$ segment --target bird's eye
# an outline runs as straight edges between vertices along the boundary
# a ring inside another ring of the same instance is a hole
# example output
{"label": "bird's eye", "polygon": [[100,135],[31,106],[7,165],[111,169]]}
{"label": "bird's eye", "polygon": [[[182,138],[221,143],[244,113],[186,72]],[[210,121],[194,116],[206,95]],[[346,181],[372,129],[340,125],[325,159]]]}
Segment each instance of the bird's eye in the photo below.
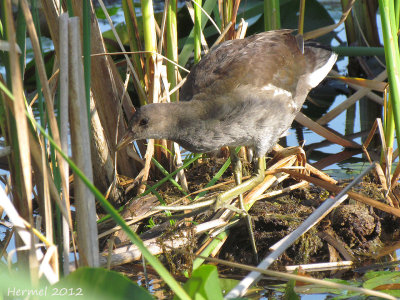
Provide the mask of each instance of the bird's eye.
{"label": "bird's eye", "polygon": [[148,119],[146,118],[144,118],[140,120],[139,123],[140,126],[146,126],[148,123]]}

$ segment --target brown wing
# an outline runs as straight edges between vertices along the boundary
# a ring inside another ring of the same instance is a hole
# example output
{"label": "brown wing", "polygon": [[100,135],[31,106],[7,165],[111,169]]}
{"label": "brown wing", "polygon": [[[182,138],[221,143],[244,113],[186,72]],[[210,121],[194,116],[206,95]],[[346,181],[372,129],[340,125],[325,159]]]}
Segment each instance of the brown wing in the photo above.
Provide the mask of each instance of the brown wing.
{"label": "brown wing", "polygon": [[[231,91],[240,85],[250,85],[261,88],[270,84],[293,93],[296,88],[299,77],[305,72],[305,60],[298,47],[295,37],[291,34],[292,30],[278,30],[257,34],[244,39],[238,40],[227,41],[216,47],[208,54],[193,68],[181,90],[181,100],[186,101],[190,100],[197,94],[215,95],[225,93],[230,90]],[[205,99],[201,96],[197,98]]]}

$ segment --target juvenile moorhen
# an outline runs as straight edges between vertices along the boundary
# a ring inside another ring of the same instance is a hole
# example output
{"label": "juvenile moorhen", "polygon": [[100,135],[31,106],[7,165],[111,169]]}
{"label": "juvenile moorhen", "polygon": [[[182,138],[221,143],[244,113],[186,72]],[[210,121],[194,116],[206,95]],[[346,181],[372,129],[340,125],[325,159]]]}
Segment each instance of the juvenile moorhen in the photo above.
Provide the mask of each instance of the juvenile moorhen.
{"label": "juvenile moorhen", "polygon": [[172,103],[158,103],[146,105],[138,109],[130,121],[126,133],[117,145],[118,150],[133,140],[144,139],[168,139],[176,142],[186,149],[193,152],[210,152],[225,146],[248,146],[252,148],[256,158],[262,157],[271,150],[281,136],[286,133],[310,90],[322,81],[335,63],[337,56],[328,49],[314,42],[304,42],[304,53],[300,51],[296,38],[290,29],[264,32],[242,39],[223,42],[207,54],[198,64],[194,66],[181,90],[181,101]]}
{"label": "juvenile moorhen", "polygon": [[[225,146],[230,146],[234,167],[236,187],[219,195],[215,206],[239,196],[241,209],[244,209],[242,193],[252,188],[260,182],[264,175],[264,163],[263,156],[271,150],[281,136],[285,134],[302,106],[309,91],[323,80],[336,62],[337,56],[328,49],[315,42],[305,42],[303,54],[296,39],[291,30],[277,30],[257,34],[244,39],[227,41],[212,49],[198,64],[194,66],[181,90],[181,102],[150,104],[139,108],[129,122],[128,130],[117,145],[117,151],[133,140],[144,139],[168,139],[176,142],[188,150],[194,152],[210,152]],[[241,167],[233,146],[249,146],[254,152],[254,157],[258,159],[258,176],[241,183]],[[255,259],[258,260],[256,248],[250,220],[247,214],[247,225],[249,230]]]}

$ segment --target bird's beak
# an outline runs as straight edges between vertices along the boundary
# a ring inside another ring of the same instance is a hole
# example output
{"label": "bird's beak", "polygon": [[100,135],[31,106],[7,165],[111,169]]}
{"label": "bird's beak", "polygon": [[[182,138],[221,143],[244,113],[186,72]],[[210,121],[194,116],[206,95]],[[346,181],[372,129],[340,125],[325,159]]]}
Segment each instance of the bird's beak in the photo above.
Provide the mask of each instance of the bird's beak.
{"label": "bird's beak", "polygon": [[128,144],[134,140],[134,136],[132,132],[129,129],[120,140],[116,146],[116,151],[118,151],[122,149],[128,145]]}

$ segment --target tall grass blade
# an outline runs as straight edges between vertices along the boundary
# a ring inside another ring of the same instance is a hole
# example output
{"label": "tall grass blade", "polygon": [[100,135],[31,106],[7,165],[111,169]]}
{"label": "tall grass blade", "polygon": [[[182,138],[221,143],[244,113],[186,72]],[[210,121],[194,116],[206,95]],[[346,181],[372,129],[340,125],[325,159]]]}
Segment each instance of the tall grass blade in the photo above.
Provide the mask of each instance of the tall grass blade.
{"label": "tall grass blade", "polygon": [[201,56],[201,29],[202,11],[201,13],[202,0],[193,0],[195,1],[197,5],[194,5],[195,18],[194,25],[194,57],[195,63],[199,63]]}
{"label": "tall grass blade", "polygon": [[142,14],[143,26],[144,39],[145,45],[145,51],[147,51],[146,58],[146,74],[148,82],[148,86],[147,86],[149,94],[148,95],[151,102],[153,102],[155,95],[153,95],[153,91],[154,79],[153,77],[154,73],[154,66],[155,60],[154,55],[150,54],[157,51],[156,38],[156,29],[155,31],[156,25],[154,15],[152,0],[142,0],[141,3]]}
{"label": "tall grass blade", "polygon": [[[176,19],[177,11],[177,0],[168,0],[167,22],[167,26],[166,24],[167,30],[167,58],[173,62],[178,63],[178,48],[177,25],[177,17]],[[177,83],[177,69],[175,65],[167,61],[167,74],[168,82],[170,83],[169,90],[173,89]],[[175,93],[170,96],[172,101],[177,101],[177,94]]]}
{"label": "tall grass blade", "polygon": [[280,22],[280,4],[279,0],[264,0],[264,25],[265,31],[274,30],[274,29],[278,29],[281,27]]}
{"label": "tall grass blade", "polygon": [[390,98],[392,102],[393,112],[398,148],[400,148],[400,89],[400,64],[398,40],[396,29],[397,27],[393,27],[395,19],[393,12],[394,8],[392,0],[379,0],[379,6],[381,18],[383,39],[385,48],[385,54],[388,72],[390,93],[391,94]]}
{"label": "tall grass blade", "polygon": [[[179,54],[179,63],[181,66],[185,66],[189,59],[194,49],[194,30],[193,28],[185,41],[185,43],[180,53]],[[204,2],[203,9],[209,14],[210,14],[217,3],[217,0],[207,0]],[[207,20],[206,18],[202,18],[201,29],[203,30],[206,24]]]}
{"label": "tall grass blade", "polygon": [[[129,0],[122,0],[122,5],[123,9],[128,32],[130,38],[129,39],[130,47],[132,52],[142,51],[143,49],[140,40],[138,25],[135,11],[133,1]],[[144,72],[144,59],[142,53],[138,54],[132,54],[132,59],[137,76],[137,80],[136,77],[134,83],[136,89],[138,92],[139,100],[141,105],[145,105],[147,101],[147,98],[144,92],[145,85]]]}

